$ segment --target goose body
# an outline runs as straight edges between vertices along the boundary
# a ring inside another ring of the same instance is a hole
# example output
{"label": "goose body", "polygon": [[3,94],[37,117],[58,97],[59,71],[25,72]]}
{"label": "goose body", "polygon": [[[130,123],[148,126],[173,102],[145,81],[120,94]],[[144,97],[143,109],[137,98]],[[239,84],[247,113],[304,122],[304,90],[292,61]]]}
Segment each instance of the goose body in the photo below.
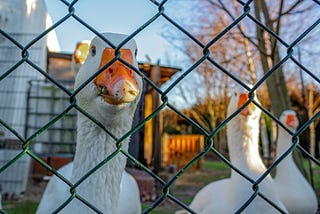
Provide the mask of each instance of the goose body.
{"label": "goose body", "polygon": [[[288,210],[289,214],[299,214],[303,213],[314,214],[317,212],[318,204],[316,195],[310,184],[307,181],[301,173],[298,168],[295,164],[291,152],[286,158],[282,160],[277,167],[276,174],[274,178],[275,186],[281,200],[284,204]],[[285,130],[279,126],[278,130],[277,151],[277,159],[291,146],[292,142],[291,135]],[[280,120],[285,126],[295,132],[299,124],[297,116],[295,112],[291,110],[286,110],[280,115]]]}
{"label": "goose body", "polygon": [[[77,105],[97,120],[109,131],[115,136],[119,138],[128,132],[131,128],[134,113],[138,102],[140,98],[140,90],[142,86],[142,79],[132,70],[117,60],[97,76],[76,95]],[[132,202],[126,195],[124,196],[125,202],[120,200],[121,194],[121,190],[127,191],[126,187],[121,188],[122,180],[128,180],[137,186],[135,182],[128,174],[124,174],[126,160],[125,156],[120,153],[115,156],[76,187],[76,193],[98,209],[103,213],[133,213],[131,214],[141,213],[141,205],[139,200],[136,200],[135,208],[129,208],[125,210],[127,204]],[[102,129],[86,116],[78,111],[77,132],[77,141],[75,157],[73,162],[61,168],[59,171],[62,175],[70,176],[70,181],[74,184],[76,183],[93,168],[110,155],[117,149],[115,140]],[[79,87],[97,71],[110,61],[114,56],[114,50],[103,40],[97,36],[91,41],[89,54],[85,62],[81,67],[75,81],[75,90]],[[37,211],[38,214],[44,214],[52,212],[58,208],[65,200],[71,196],[70,191],[70,187],[66,185],[62,185],[57,177],[53,177],[48,184]],[[135,58],[136,46],[134,40],[129,40],[120,50],[121,58],[129,63],[133,66],[137,67],[137,63]],[[76,214],[77,213],[96,213],[90,208],[75,198],[58,213]],[[127,36],[120,34],[103,33],[103,36],[116,46],[122,42]],[[126,139],[121,142],[123,150],[127,151],[129,140]],[[46,209],[49,206],[54,208],[50,211]],[[139,189],[134,190],[139,196]],[[52,200],[54,199],[59,200],[58,202]]]}
{"label": "goose body", "polygon": [[[119,201],[118,204],[122,206],[117,207],[116,213],[123,214],[125,213],[140,214],[141,212],[140,192],[136,180],[130,174],[124,171],[122,175],[120,189]],[[53,176],[48,183],[40,203],[38,209],[37,213],[50,213],[54,211],[57,207],[66,201],[70,193],[68,186],[61,181],[57,176]],[[63,175],[66,179],[70,180],[71,178],[73,166],[73,161],[64,166],[59,169],[59,173]],[[129,209],[132,212],[128,212]]]}
{"label": "goose body", "polygon": [[[252,103],[251,103],[227,124],[227,136],[230,159],[231,163],[249,177],[254,180],[258,179],[266,170],[266,168],[261,159],[258,151],[259,133],[259,122],[261,110]],[[210,183],[198,192],[190,205],[193,210],[200,214],[223,213],[234,213],[251,197],[254,192],[252,188],[252,183],[247,180],[232,169],[231,177]],[[241,213],[280,213],[275,208],[258,195],[245,210]],[[274,183],[269,175],[259,185],[259,190],[270,200],[283,210],[287,211],[279,199],[274,189]],[[244,104],[248,100],[248,96],[243,89],[237,89],[232,96],[228,108],[227,113],[228,117]],[[256,96],[255,99],[258,103]]]}

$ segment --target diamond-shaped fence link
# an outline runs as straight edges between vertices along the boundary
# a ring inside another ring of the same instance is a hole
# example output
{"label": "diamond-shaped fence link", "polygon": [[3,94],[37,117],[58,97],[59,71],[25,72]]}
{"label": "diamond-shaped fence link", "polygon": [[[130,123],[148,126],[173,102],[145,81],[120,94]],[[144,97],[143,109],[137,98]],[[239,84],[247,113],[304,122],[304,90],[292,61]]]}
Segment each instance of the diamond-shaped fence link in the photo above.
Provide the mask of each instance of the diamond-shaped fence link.
{"label": "diamond-shaped fence link", "polygon": [[[132,128],[128,133],[118,138],[95,119],[77,105],[75,97],[84,87],[88,83],[93,80],[94,76],[89,79],[80,87],[73,91],[60,82],[56,81],[47,71],[38,66],[30,57],[29,52],[42,39],[50,32],[69,19],[74,19],[90,31],[103,38],[102,34],[76,14],[75,5],[80,2],[76,0],[71,2],[60,0],[68,9],[68,13],[49,28],[38,35],[31,35],[29,42],[25,45],[18,41],[8,32],[0,28],[0,35],[18,50],[21,54],[21,58],[15,62],[5,71],[1,67],[0,85],[13,74],[16,69],[26,64],[37,72],[37,75],[44,76],[48,82],[62,91],[70,102],[58,113],[53,116],[47,123],[35,128],[33,133],[27,138],[6,121],[5,118],[0,118],[0,122],[2,129],[14,136],[19,142],[19,150],[21,151],[8,161],[2,164],[0,170],[0,174],[10,170],[20,160],[27,156],[37,162],[43,167],[59,178],[70,187],[70,198],[55,211],[59,212],[75,198],[79,199],[94,211],[98,213],[101,212],[88,201],[77,194],[77,187],[92,174],[117,155],[125,155],[135,165],[154,178],[160,185],[162,192],[150,206],[142,212],[149,213],[165,200],[169,200],[192,213],[195,213],[188,205],[180,200],[170,189],[175,182],[197,161],[202,158],[207,154],[211,152],[215,154],[232,169],[236,171],[246,179],[252,183],[253,192],[251,197],[238,209],[237,214],[242,211],[257,197],[263,198],[282,213],[285,213],[259,191],[259,185],[284,158],[297,148],[315,164],[319,166],[320,162],[308,152],[299,145],[299,136],[315,121],[320,118],[320,111],[317,112],[295,132],[288,129],[269,111],[260,104],[253,100],[253,93],[281,66],[287,61],[291,61],[305,73],[309,75],[318,86],[320,83],[319,77],[300,62],[293,54],[298,43],[303,39],[314,29],[319,27],[320,19],[317,20],[291,43],[288,43],[249,13],[253,7],[254,1],[235,1],[244,8],[242,14],[221,32],[205,44],[199,40],[178,23],[173,20],[165,11],[168,0],[161,1],[151,1],[158,10],[151,18],[132,33],[118,46],[110,45],[115,49],[116,53],[126,42],[135,37],[154,22],[161,17],[194,42],[203,52],[203,56],[187,69],[164,90],[151,81],[144,73],[120,59],[118,55],[109,63],[119,60],[129,66],[145,80],[145,82],[157,92],[161,98],[161,103],[158,108]],[[167,95],[174,88],[200,65],[205,61],[209,62],[216,67],[223,73],[234,80],[238,84],[247,89],[250,99],[245,106],[252,102],[262,110],[267,115],[279,125],[288,131],[292,137],[292,146],[279,158],[268,167],[267,171],[256,180],[247,176],[237,168],[215,148],[215,144],[213,139],[229,122],[233,118],[242,110],[240,109],[223,121],[210,132],[174,106]],[[65,178],[55,169],[40,158],[31,148],[33,142],[39,135],[48,132],[49,128],[53,126],[75,110],[87,116],[114,138],[117,146],[117,150],[96,166],[77,182],[73,183]],[[203,150],[194,157],[167,182],[147,167],[126,151],[122,150],[122,141],[130,136],[146,124],[145,123],[160,113],[165,108],[169,108],[180,116],[203,135],[205,139],[205,146]],[[249,19],[253,22],[260,28],[272,35],[278,42],[286,48],[286,55],[274,66],[251,88],[221,65],[216,62],[209,49],[214,44],[236,26],[245,19]],[[320,1],[313,0],[314,5],[320,8]]]}

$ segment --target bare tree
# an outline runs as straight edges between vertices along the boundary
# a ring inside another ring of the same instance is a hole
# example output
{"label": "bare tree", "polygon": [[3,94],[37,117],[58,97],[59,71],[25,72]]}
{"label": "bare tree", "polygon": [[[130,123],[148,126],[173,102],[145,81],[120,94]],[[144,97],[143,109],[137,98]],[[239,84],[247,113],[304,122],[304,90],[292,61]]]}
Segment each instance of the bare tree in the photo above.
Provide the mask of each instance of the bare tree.
{"label": "bare tree", "polygon": [[[202,127],[209,132],[213,130],[225,119],[227,106],[229,101],[228,97],[230,88],[234,87],[237,83],[225,74],[221,67],[237,78],[246,83],[255,83],[257,80],[255,68],[256,54],[254,54],[252,46],[246,37],[241,36],[236,28],[230,31],[209,47],[210,54],[210,58],[216,62],[219,66],[212,64],[210,60],[206,60],[198,66],[195,70],[197,80],[192,81],[193,87],[180,85],[179,95],[188,103],[191,96],[196,100],[191,108],[187,108],[191,117]],[[193,22],[187,24],[187,29],[193,35],[205,46],[228,26],[233,20],[229,17],[225,15],[225,11],[218,7],[212,6],[210,2],[202,0],[192,8]],[[188,57],[191,63],[197,62],[203,55],[203,48],[201,48],[192,41],[184,38],[181,43],[181,37],[170,32],[164,36],[167,40]],[[217,150],[222,150],[226,149],[226,139],[225,130],[221,130],[217,135],[215,141]],[[182,21],[188,18],[182,17],[176,17]],[[240,14],[239,8],[235,8],[235,12]],[[240,27],[243,31],[244,27],[240,24]]]}
{"label": "bare tree", "polygon": [[[306,26],[311,25],[315,20],[309,17],[308,14],[317,10],[312,2],[308,2],[299,0],[287,2],[282,0],[272,1],[258,0],[248,6],[255,8],[254,9],[255,18],[275,34],[290,41],[290,39],[297,37],[304,29],[298,23],[299,20],[303,19]],[[253,25],[247,22],[245,27],[242,23],[245,21],[242,21],[236,25],[240,34],[245,48],[248,61],[247,66],[253,77],[255,72],[251,72],[257,67],[252,63],[252,52],[249,47],[248,43],[256,47],[258,52],[260,65],[258,67],[262,69],[263,73],[266,74],[281,61],[282,57],[280,53],[281,45],[277,38],[270,33],[264,28],[257,25]],[[266,81],[268,88],[268,93],[274,95],[270,97],[271,103],[271,109],[276,116],[279,116],[283,110],[290,108],[291,105],[287,90],[286,83],[283,72],[284,67],[280,65]],[[219,8],[224,11],[227,16],[233,21],[242,14],[240,13],[239,8],[243,9],[243,5],[233,2],[233,8],[230,7],[230,2],[220,0],[216,1],[210,0],[206,0],[213,6]],[[256,32],[254,38],[250,33],[249,28],[254,28]],[[310,37],[309,40],[305,38],[306,42],[310,42]],[[286,28],[281,27],[286,25]]]}
{"label": "bare tree", "polygon": [[[216,127],[219,122],[225,118],[225,111],[228,101],[228,97],[229,89],[233,87],[236,83],[224,73],[224,69],[233,75],[233,76],[246,83],[255,83],[277,65],[286,54],[286,47],[281,44],[276,37],[247,17],[243,19],[234,26],[229,28],[229,26],[241,16],[244,8],[240,1],[220,0],[199,0],[192,7],[188,7],[188,12],[178,14],[186,14],[186,16],[173,17],[205,46],[214,39],[215,41],[209,48],[210,54],[210,58],[220,65],[217,67],[206,60],[195,69],[197,76],[198,82],[192,81],[193,86],[189,92],[185,86],[181,86],[180,95],[182,94],[186,103],[190,96],[196,97],[196,103],[190,111],[194,118],[201,126],[210,131]],[[250,4],[254,18],[264,25],[276,35],[290,40],[289,36],[294,32],[302,33],[296,21],[312,9],[311,4],[307,4],[299,0],[287,2],[282,0],[272,1],[257,0]],[[284,66],[280,66],[266,79],[266,83],[259,88],[258,94],[264,107],[271,108],[274,115],[278,117],[282,111],[291,107],[284,74],[287,68]],[[176,48],[186,55],[191,62],[195,62],[203,56],[203,49],[189,39],[185,39],[172,32],[162,35],[172,44],[176,44]],[[177,8],[183,8],[184,5],[178,3]],[[228,31],[220,37],[221,34],[227,27]],[[290,26],[288,29],[281,26]],[[265,94],[265,89],[269,92]],[[215,36],[219,36],[218,40]]]}

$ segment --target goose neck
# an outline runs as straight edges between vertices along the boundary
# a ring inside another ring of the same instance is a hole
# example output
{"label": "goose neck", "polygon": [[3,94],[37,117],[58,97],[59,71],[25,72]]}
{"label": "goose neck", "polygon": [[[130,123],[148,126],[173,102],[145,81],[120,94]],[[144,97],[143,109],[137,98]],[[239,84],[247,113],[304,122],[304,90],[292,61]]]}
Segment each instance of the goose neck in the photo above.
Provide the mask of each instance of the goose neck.
{"label": "goose neck", "polygon": [[251,123],[239,124],[239,122],[229,123],[231,124],[227,127],[228,139],[228,144],[230,159],[233,164],[238,168],[246,172],[255,171],[255,170],[260,171],[265,169],[264,165],[259,154],[258,141],[259,143],[259,126],[249,125]]}
{"label": "goose neck", "polygon": [[[282,155],[288,150],[292,143],[291,136],[288,132],[283,129],[284,128],[279,127],[278,137],[277,144],[276,157],[277,159]],[[279,169],[284,168],[286,168],[290,166],[295,167],[294,161],[292,155],[292,153],[289,153],[282,161],[278,166]]]}
{"label": "goose neck", "polygon": [[[97,125],[84,116],[79,114],[78,119],[78,124],[77,143],[73,170],[71,180],[74,184],[76,182],[109,156],[117,150],[116,141]],[[92,174],[82,183],[76,189],[77,193],[89,201],[105,213],[115,213],[119,196],[121,179],[125,167],[126,161],[125,156],[120,153],[115,156],[108,162]],[[114,136],[120,137],[126,133],[129,129],[132,121],[119,121],[111,126],[107,126],[106,129],[110,131]],[[128,140],[122,141],[122,149],[127,151],[128,147]]]}
{"label": "goose neck", "polygon": [[278,135],[277,146],[277,158],[281,156],[291,145],[292,144],[291,135],[285,130],[281,127],[279,127]]}

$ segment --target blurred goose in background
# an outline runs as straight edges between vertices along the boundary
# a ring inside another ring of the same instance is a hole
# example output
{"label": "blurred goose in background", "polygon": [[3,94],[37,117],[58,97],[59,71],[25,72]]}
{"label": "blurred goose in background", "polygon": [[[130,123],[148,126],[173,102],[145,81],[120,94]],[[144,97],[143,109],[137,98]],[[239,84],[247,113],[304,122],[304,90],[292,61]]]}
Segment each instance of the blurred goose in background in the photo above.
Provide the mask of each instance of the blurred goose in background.
{"label": "blurred goose in background", "polygon": [[72,55],[72,57],[71,68],[75,75],[76,76],[81,66],[82,66],[86,59],[89,53],[90,45],[90,41],[88,40],[82,40],[76,44],[76,47]]}
{"label": "blurred goose in background", "polygon": [[[105,70],[100,73],[96,78],[82,89],[76,96],[77,104],[106,127],[110,132],[119,137],[128,132],[131,128],[134,113],[141,94],[142,80],[134,71],[117,60]],[[140,195],[135,180],[126,173],[124,171],[126,160],[125,156],[120,153],[113,158],[90,176],[76,188],[76,193],[91,203],[103,213],[136,214],[141,213]],[[116,150],[116,143],[113,138],[88,118],[84,115],[78,112],[76,153],[75,154],[74,162],[63,167],[58,171],[74,184],[88,172]],[[105,42],[101,38],[96,36],[92,41],[89,49],[89,53],[84,64],[80,68],[75,81],[75,90],[97,71],[114,57],[114,50]],[[50,180],[43,195],[37,210],[37,214],[44,214],[51,213],[66,201],[71,195],[69,190],[70,188],[54,175]],[[129,40],[120,50],[121,54],[121,58],[134,66],[138,67],[135,54],[137,48],[134,40]],[[91,209],[75,198],[59,213],[77,214],[80,213],[94,213]],[[105,33],[102,35],[115,45],[119,44],[128,36],[120,34]],[[127,151],[129,142],[128,138],[122,141],[122,149]],[[125,186],[129,184],[134,184],[134,186]],[[123,178],[129,182],[123,182]],[[120,199],[122,195],[125,199]]]}
{"label": "blurred goose in background", "polygon": [[[284,204],[288,210],[290,214],[299,214],[303,213],[314,214],[317,212],[318,206],[317,198],[315,193],[311,186],[299,170],[294,161],[291,152],[286,158],[281,161],[277,167],[276,174],[274,178],[275,186],[281,200]],[[280,126],[278,126],[278,132],[277,149],[276,158],[278,159],[281,155],[287,151],[292,144],[292,136],[284,129]],[[295,111],[287,110],[282,113],[280,117],[280,121],[289,129],[294,133],[299,125],[299,122]]]}
{"label": "blurred goose in background", "polygon": [[[258,146],[259,140],[259,122],[261,110],[251,102],[235,117],[227,124],[227,137],[230,160],[232,164],[252,179],[256,180],[267,170],[259,154]],[[224,213],[234,213],[253,195],[252,183],[247,180],[232,169],[230,178],[224,179],[210,183],[198,192],[190,205],[193,210],[200,214]],[[286,211],[285,205],[283,205],[275,191],[273,181],[269,175],[259,185],[259,190],[270,200],[283,210]],[[258,195],[242,213],[278,213],[280,212]],[[242,88],[237,88],[231,96],[227,111],[227,118],[241,107],[249,98],[246,90]],[[188,213],[187,211],[178,211],[177,214]],[[254,98],[256,102],[258,102],[256,94]]]}

